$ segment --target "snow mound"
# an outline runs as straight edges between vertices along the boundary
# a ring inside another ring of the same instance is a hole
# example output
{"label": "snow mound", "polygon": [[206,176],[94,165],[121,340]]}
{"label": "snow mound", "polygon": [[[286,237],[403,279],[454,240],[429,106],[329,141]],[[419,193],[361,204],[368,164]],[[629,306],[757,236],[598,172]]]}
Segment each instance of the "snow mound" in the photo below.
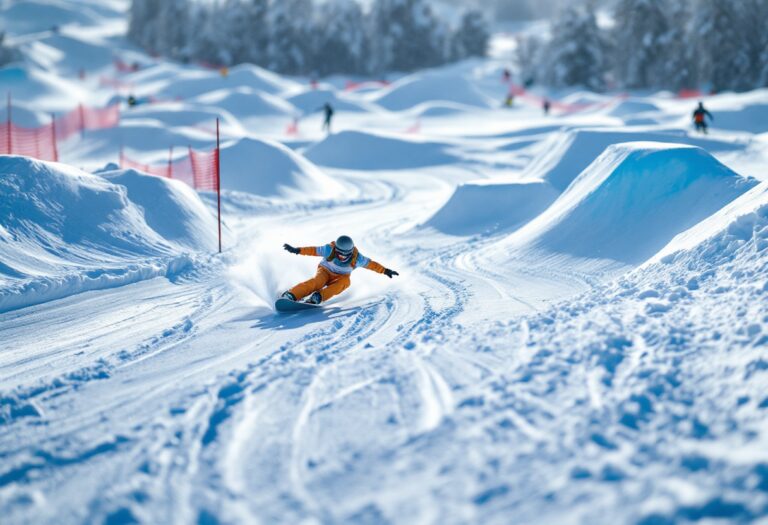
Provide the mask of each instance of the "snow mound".
{"label": "snow mound", "polygon": [[[753,104],[737,109],[726,109],[712,110],[715,119],[711,124],[712,128],[732,131],[744,131],[752,133],[761,133],[768,132],[768,104]],[[690,122],[689,118],[685,119]]]}
{"label": "snow mound", "polygon": [[244,192],[265,196],[293,196],[297,198],[325,198],[337,196],[343,192],[343,187],[325,174],[315,165],[283,145],[274,141],[251,139],[240,139],[233,144],[223,147],[221,153],[222,189]]}
{"label": "snow mound", "polygon": [[447,102],[461,104],[475,107],[488,108],[492,106],[492,102],[471,83],[461,75],[436,74],[417,74],[406,77],[396,82],[389,87],[376,95],[373,100],[381,106],[392,111],[399,111],[409,109],[426,102]]}
{"label": "snow mound", "polygon": [[[51,119],[50,115],[40,113],[29,108],[26,104],[22,104],[14,102],[11,111],[11,117],[14,124],[26,127],[35,127],[50,123]],[[8,118],[8,111],[7,104],[3,104],[0,108],[0,122],[7,122]]]}
{"label": "snow mound", "polygon": [[68,5],[61,1],[47,1],[19,0],[7,3],[8,7],[0,11],[0,16],[4,21],[4,28],[12,34],[18,34],[38,32],[49,30],[53,27],[67,24],[90,25],[100,18],[91,8],[80,3]]}
{"label": "snow mound", "polygon": [[169,78],[168,83],[162,91],[162,96],[171,98],[180,97],[185,99],[195,97],[205,93],[226,89],[248,88],[254,91],[259,91],[274,95],[290,88],[294,84],[256,66],[245,64],[231,69],[226,76],[222,76],[218,71],[201,71],[185,72],[178,78]]}
{"label": "snow mound", "polygon": [[733,253],[733,248],[755,238],[758,252],[768,248],[768,182],[763,182],[739,197],[719,211],[673,239],[649,261],[649,264],[661,261],[668,263],[693,256],[714,265],[722,265]]}
{"label": "snow mound", "polygon": [[543,181],[533,180],[512,182],[484,181],[473,182],[460,185],[448,201],[426,224],[444,233],[455,235],[469,235],[492,230],[518,228],[532,219],[544,210],[557,198],[558,192],[549,184]]}
{"label": "snow mound", "polygon": [[347,169],[372,170],[403,169],[445,164],[456,162],[457,158],[449,152],[450,145],[444,143],[430,142],[420,138],[413,137],[405,138],[401,136],[382,133],[370,133],[358,131],[344,131],[330,136],[309,148],[305,154],[308,159],[320,165]]}
{"label": "snow mound", "polygon": [[455,116],[475,111],[478,109],[464,104],[446,102],[427,102],[415,106],[412,110],[414,116],[425,117],[432,117]]}
{"label": "snow mound", "polygon": [[14,102],[23,101],[34,107],[39,111],[49,112],[54,111],[68,111],[84,100],[92,100],[93,96],[81,85],[64,79],[50,72],[34,69],[28,69],[18,66],[0,68],[0,82],[3,92],[9,92]]}
{"label": "snow mound", "polygon": [[98,173],[112,183],[126,187],[128,199],[142,210],[145,223],[166,240],[177,243],[180,247],[203,251],[213,251],[218,247],[217,222],[211,211],[204,204],[193,189],[182,182],[145,174],[132,170],[118,170]]}
{"label": "snow mound", "polygon": [[612,145],[581,174],[550,208],[522,229],[515,241],[525,243],[532,247],[582,257],[610,259],[631,264],[641,263],[653,255],[675,236],[717,211],[756,184],[756,180],[743,178],[723,165],[704,150],[694,147],[645,142]]}
{"label": "snow mound", "polygon": [[25,53],[39,64],[44,63],[48,69],[57,69],[72,74],[77,74],[81,68],[91,70],[108,66],[113,62],[113,52],[101,43],[93,43],[68,35],[54,34],[24,46]]}
{"label": "snow mound", "polygon": [[541,145],[542,154],[536,158],[526,170],[526,175],[535,178],[540,178],[548,181],[556,188],[562,191],[599,155],[610,145],[626,142],[646,141],[694,145],[710,151],[725,151],[741,149],[740,145],[729,142],[722,142],[710,139],[692,138],[682,131],[621,131],[602,128],[598,129],[577,129],[555,134]]}
{"label": "snow mound", "polygon": [[297,113],[296,107],[282,99],[273,95],[257,91],[247,87],[241,87],[233,89],[223,89],[201,95],[195,98],[194,102],[221,108],[238,117],[248,117],[268,115],[293,115]]}
{"label": "snow mound", "polygon": [[167,161],[168,149],[190,146],[195,149],[208,150],[215,147],[215,124],[207,120],[205,129],[181,128],[170,128],[155,119],[136,119],[124,119],[118,127],[87,131],[86,135],[90,140],[76,142],[70,151],[76,152],[80,156],[91,161],[95,158],[112,161],[116,159],[120,146],[130,151],[150,153],[158,158],[143,156],[133,160],[144,162]]}
{"label": "snow mound", "polygon": [[608,114],[612,116],[621,117],[631,116],[643,113],[655,112],[659,112],[660,108],[654,104],[641,99],[630,98],[619,101],[611,110]]}
{"label": "snow mound", "polygon": [[236,118],[229,112],[214,108],[201,108],[187,103],[168,103],[170,104],[137,106],[122,113],[121,120],[126,121],[151,120],[158,124],[162,124],[164,128],[170,128],[188,126],[194,127],[198,126],[202,129],[215,131],[216,118],[220,118],[222,126],[233,128],[237,128],[241,125]]}
{"label": "snow mound", "polygon": [[330,103],[336,111],[344,111],[356,113],[374,111],[374,108],[369,104],[359,103],[341,98],[333,89],[309,89],[287,98],[287,101],[306,114],[312,113],[320,111],[325,103]]}
{"label": "snow mound", "polygon": [[[121,179],[126,185],[115,184],[105,179],[62,164],[43,162],[17,156],[0,156],[0,298],[0,311],[15,309],[89,290],[116,286],[154,277],[172,274],[189,263],[188,250],[211,249],[215,224],[198,197],[176,181],[152,180],[134,173],[123,174]],[[164,206],[168,209],[158,209],[153,206]]]}

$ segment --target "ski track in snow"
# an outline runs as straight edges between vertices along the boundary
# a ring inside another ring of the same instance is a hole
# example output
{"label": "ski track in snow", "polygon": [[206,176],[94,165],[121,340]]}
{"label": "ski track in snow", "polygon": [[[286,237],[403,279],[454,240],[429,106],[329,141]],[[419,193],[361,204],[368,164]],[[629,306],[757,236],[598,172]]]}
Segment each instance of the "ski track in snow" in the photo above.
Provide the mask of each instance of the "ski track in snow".
{"label": "ski track in snow", "polygon": [[[482,523],[581,524],[762,523],[768,515],[768,380],[766,295],[768,291],[768,205],[745,204],[736,217],[721,218],[695,243],[641,265],[547,247],[544,233],[559,241],[557,216],[522,232],[541,241],[531,246],[502,224],[465,236],[436,231],[428,222],[461,183],[498,183],[512,197],[528,170],[557,166],[557,173],[534,173],[562,183],[582,170],[563,169],[565,157],[585,167],[611,142],[702,143],[730,166],[763,178],[764,141],[714,131],[707,142],[666,127],[681,111],[664,97],[656,97],[658,128],[631,126],[609,112],[561,116],[562,127],[540,117],[538,108],[518,108],[508,114],[468,108],[419,120],[429,138],[403,135],[403,122],[417,115],[416,108],[399,113],[384,111],[370,101],[388,100],[384,93],[343,96],[366,110],[338,116],[347,128],[325,141],[316,130],[290,139],[288,148],[261,139],[285,140],[270,122],[224,147],[234,186],[222,196],[228,247],[221,257],[179,255],[184,264],[77,288],[90,275],[124,275],[141,255],[124,264],[110,254],[108,270],[91,261],[63,281],[57,275],[34,282],[51,283],[39,299],[19,293],[0,316],[0,507],[4,523]],[[319,310],[291,315],[277,315],[271,307],[276,294],[313,273],[317,260],[286,255],[281,243],[322,244],[343,233],[350,233],[366,255],[402,273],[394,281],[362,270],[355,272],[351,289]],[[703,160],[692,168],[717,173],[706,190],[668,208],[670,221],[698,206],[723,207],[723,195],[745,191],[708,153],[684,151]],[[641,163],[672,146],[649,143],[611,150],[579,182],[588,187],[601,165],[609,167],[587,197],[597,194],[631,160]],[[500,62],[449,66],[442,75],[497,97]],[[61,155],[73,165],[104,165],[113,136],[90,131],[81,143],[64,145]],[[278,192],[283,169],[290,173],[287,196],[245,194],[256,155],[271,177],[263,187]],[[578,194],[560,207],[572,216],[594,218],[616,210]],[[276,100],[316,95],[292,80],[270,79]],[[186,124],[173,114],[193,110],[184,103],[154,115],[171,136]],[[190,76],[174,86],[161,76],[188,73],[183,65],[159,71],[159,86],[195,91],[199,86]],[[127,136],[135,149],[165,160],[166,150]],[[655,190],[648,176],[631,179],[627,195]],[[229,76],[264,83],[264,73],[244,67]],[[114,12],[102,28],[105,46],[121,24]],[[591,243],[606,231],[583,224]],[[482,204],[469,200],[466,228]],[[47,33],[13,36],[21,43],[51,35]],[[332,163],[319,170],[302,155]],[[742,99],[713,98],[726,109]],[[690,187],[682,169],[675,189]],[[214,197],[201,194],[202,202],[214,209]],[[142,123],[139,112],[122,131]],[[301,128],[320,127],[310,115]],[[215,72],[204,81],[221,87]]]}

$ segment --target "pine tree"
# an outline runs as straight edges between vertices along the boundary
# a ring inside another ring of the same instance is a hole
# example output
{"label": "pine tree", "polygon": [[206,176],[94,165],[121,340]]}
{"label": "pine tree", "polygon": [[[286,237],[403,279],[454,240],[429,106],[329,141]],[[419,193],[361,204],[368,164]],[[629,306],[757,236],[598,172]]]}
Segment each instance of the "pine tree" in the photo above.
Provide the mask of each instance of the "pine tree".
{"label": "pine tree", "polygon": [[490,36],[488,25],[486,20],[481,11],[475,10],[469,10],[463,14],[460,25],[453,36],[452,55],[453,59],[460,59],[470,57],[484,57],[487,55]]}
{"label": "pine tree", "polygon": [[371,36],[371,62],[373,71],[380,72],[389,70],[402,71],[412,71],[417,69],[439,65],[446,62],[449,55],[448,32],[444,25],[438,20],[425,0],[379,0],[373,5],[369,18],[369,29]]}
{"label": "pine tree", "polygon": [[2,65],[13,61],[19,58],[17,53],[15,49],[11,47],[5,46],[5,32],[0,31],[0,65]]}
{"label": "pine tree", "polygon": [[317,12],[317,20],[315,27],[323,29],[314,32],[313,39],[314,52],[311,58],[311,70],[322,76],[335,73],[355,74],[363,72],[366,66],[365,60],[368,50],[368,40],[365,30],[364,15],[360,6],[355,0],[333,0],[320,5]]}
{"label": "pine tree", "polygon": [[655,86],[668,80],[661,76],[668,53],[670,26],[667,16],[668,1],[664,0],[619,0],[614,13],[615,26],[613,31],[616,52],[614,61],[617,80],[624,86],[630,88],[645,88]]}
{"label": "pine tree", "polygon": [[560,15],[552,28],[553,36],[543,53],[544,61],[543,73],[544,81],[554,87],[580,86],[595,90],[602,90],[605,86],[605,78],[608,67],[607,54],[607,44],[597,24],[595,13],[591,6],[581,7],[568,6]]}
{"label": "pine tree", "polygon": [[269,9],[268,0],[226,0],[216,23],[222,28],[227,36],[226,46],[230,59],[226,62],[234,64],[248,62],[256,64],[266,64],[268,60],[267,54],[269,39],[268,21],[267,17]]}
{"label": "pine tree", "polygon": [[710,84],[713,90],[718,91],[733,89],[742,90],[752,88],[756,82],[756,72],[750,58],[748,37],[745,33],[744,26],[751,10],[749,4],[742,0],[698,0],[695,13],[693,38],[700,61],[700,77],[702,81]]}
{"label": "pine tree", "polygon": [[689,0],[667,0],[666,5],[668,24],[668,30],[661,40],[664,58],[657,70],[658,78],[648,87],[664,87],[676,90],[687,88],[693,88],[696,84],[697,72],[693,49],[690,43],[690,32],[691,8]]}
{"label": "pine tree", "polygon": [[268,15],[269,27],[268,64],[270,69],[279,72],[289,74],[300,74],[310,72],[308,68],[309,58],[312,54],[310,41],[313,30],[310,23],[314,18],[313,13],[314,3],[310,0],[272,0]]}
{"label": "pine tree", "polygon": [[546,49],[545,41],[540,37],[533,35],[517,37],[514,55],[514,60],[516,64],[520,75],[526,84],[532,84],[542,80],[542,66]]}

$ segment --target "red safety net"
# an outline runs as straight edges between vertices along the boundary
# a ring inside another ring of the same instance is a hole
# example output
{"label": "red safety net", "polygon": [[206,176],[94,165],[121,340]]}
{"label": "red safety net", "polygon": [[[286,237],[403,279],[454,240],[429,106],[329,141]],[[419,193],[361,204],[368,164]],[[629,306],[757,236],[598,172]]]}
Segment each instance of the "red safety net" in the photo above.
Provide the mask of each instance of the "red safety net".
{"label": "red safety net", "polygon": [[299,123],[298,119],[294,118],[292,122],[291,122],[287,125],[285,130],[285,134],[289,136],[295,136],[299,134]]}
{"label": "red safety net", "polygon": [[[621,94],[602,102],[574,104],[553,100],[549,101],[551,109],[565,113],[571,113],[585,111],[602,109],[609,106],[619,100],[627,99],[627,95]],[[538,95],[529,92],[523,87],[509,82],[509,96],[518,97],[531,103],[537,105],[542,106],[547,99]]]}
{"label": "red safety net", "polygon": [[703,92],[698,89],[683,89],[678,92],[678,98],[684,99],[693,98],[698,98],[702,96]]}
{"label": "red safety net", "polygon": [[0,154],[7,154],[22,155],[48,161],[58,161],[58,154],[56,140],[56,130],[53,123],[35,128],[28,128],[16,125],[9,121],[0,126]]}
{"label": "red safety net", "polygon": [[[219,164],[218,160],[219,150],[215,149],[207,152],[202,152],[189,149],[189,154],[177,160],[155,165],[139,162],[127,157],[121,149],[120,156],[120,167],[126,169],[135,169],[151,175],[179,180],[200,191],[218,191],[219,179]],[[172,156],[172,149],[169,155],[169,160]]]}
{"label": "red safety net", "polygon": [[82,132],[86,130],[94,130],[115,127],[119,124],[120,116],[119,104],[114,104],[105,108],[92,108],[81,105],[68,113],[56,118],[56,135],[59,140],[65,140],[74,135]]}
{"label": "red safety net", "polygon": [[196,190],[211,191],[217,191],[219,180],[218,166],[219,152],[218,148],[208,152],[198,152],[190,149],[190,159],[192,167],[194,186]]}
{"label": "red safety net", "polygon": [[363,89],[376,89],[386,87],[390,85],[390,82],[383,80],[375,80],[371,81],[363,81],[361,82],[347,81],[345,85],[345,91],[355,91]]}

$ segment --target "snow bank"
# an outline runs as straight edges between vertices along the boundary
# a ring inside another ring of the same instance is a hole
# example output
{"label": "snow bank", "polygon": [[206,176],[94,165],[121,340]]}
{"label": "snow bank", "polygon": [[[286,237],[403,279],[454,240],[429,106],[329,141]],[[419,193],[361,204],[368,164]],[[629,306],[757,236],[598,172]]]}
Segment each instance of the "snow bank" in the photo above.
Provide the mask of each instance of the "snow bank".
{"label": "snow bank", "polygon": [[[96,155],[102,156],[107,155],[112,160],[116,160],[120,145],[131,151],[154,152],[159,153],[163,159],[167,161],[167,152],[170,147],[176,148],[190,146],[196,149],[213,149],[215,145],[215,122],[205,121],[207,125],[197,130],[189,128],[169,128],[158,120],[152,119],[127,118],[123,120],[118,127],[87,131],[85,136],[90,140],[84,141],[77,141],[71,148],[83,158],[92,158]],[[143,161],[152,161],[157,159],[142,157],[134,160]]]}
{"label": "snow bank", "polygon": [[92,100],[93,96],[80,84],[62,78],[52,73],[36,69],[28,69],[18,66],[0,68],[0,84],[3,92],[9,92],[14,102],[21,101],[27,102],[38,110],[47,112],[52,111],[68,111],[84,100]]}
{"label": "snow bank", "polygon": [[520,227],[546,209],[558,196],[558,192],[549,184],[543,181],[533,180],[516,182],[480,181],[459,185],[448,201],[426,224],[442,232],[455,235],[470,235],[496,229],[510,229]]}
{"label": "snow bank", "polygon": [[336,111],[343,111],[359,113],[366,112],[375,111],[375,107],[370,104],[362,103],[342,98],[334,91],[330,89],[308,89],[300,93],[287,98],[287,101],[300,110],[304,114],[319,112],[325,103],[330,103]]}
{"label": "snow bank", "polygon": [[68,6],[63,2],[22,0],[9,3],[7,8],[0,11],[0,16],[4,21],[4,29],[8,30],[10,34],[19,34],[37,32],[49,30],[54,26],[60,26],[66,24],[91,25],[100,17],[89,7],[79,3]]}
{"label": "snow bank", "polygon": [[401,169],[422,167],[452,163],[459,159],[448,151],[450,147],[447,143],[431,142],[415,137],[405,138],[399,135],[356,131],[345,131],[328,136],[322,141],[308,148],[305,154],[308,159],[320,165],[348,169],[371,170]]}
{"label": "snow bank", "polygon": [[550,208],[523,228],[515,240],[533,247],[582,257],[611,259],[631,264],[641,263],[653,255],[675,236],[712,214],[755,185],[756,181],[739,176],[701,149],[687,146],[639,142],[611,146],[581,174]]}
{"label": "snow bank", "polygon": [[39,64],[45,64],[47,68],[56,69],[72,74],[77,74],[81,68],[92,70],[98,68],[103,68],[113,63],[113,51],[101,43],[93,43],[68,35],[54,34],[35,41],[22,47],[26,54],[31,57]]}
{"label": "snow bank", "polygon": [[710,125],[715,129],[719,129],[733,131],[744,131],[754,133],[759,133],[768,132],[768,104],[755,104],[736,109],[711,109],[715,120]]}
{"label": "snow bank", "polygon": [[447,102],[427,102],[415,106],[412,110],[412,115],[420,117],[434,117],[455,116],[477,111],[477,108],[463,104]]}
{"label": "snow bank", "polygon": [[116,286],[158,276],[171,275],[190,264],[189,250],[212,249],[211,232],[215,232],[215,225],[197,196],[175,181],[149,180],[149,177],[130,172],[114,175],[115,180],[126,182],[124,186],[61,164],[43,162],[16,156],[0,156],[0,311],[7,311],[89,290]]}
{"label": "snow bank", "polygon": [[206,207],[192,188],[182,182],[149,175],[132,170],[118,170],[98,173],[112,183],[125,187],[127,191],[127,198],[142,210],[144,220],[148,226],[166,240],[174,243],[183,248],[211,252],[217,249],[218,238],[217,233],[217,221],[210,209]]}
{"label": "snow bank", "polygon": [[542,154],[535,159],[526,171],[526,176],[544,179],[560,190],[565,190],[575,177],[585,169],[599,155],[609,146],[618,143],[638,141],[646,141],[694,145],[710,151],[726,151],[739,149],[743,147],[735,143],[699,138],[693,138],[681,131],[624,131],[600,128],[601,129],[577,129],[555,134],[541,145]]}
{"label": "snow bank", "polygon": [[[11,111],[11,117],[14,124],[26,127],[36,127],[44,124],[48,124],[52,121],[50,115],[42,114],[29,108],[24,104],[14,102]],[[7,104],[3,104],[0,108],[0,122],[6,122],[8,119],[8,111]]]}
{"label": "snow bank", "polygon": [[221,153],[222,189],[240,191],[265,196],[293,196],[297,198],[328,198],[341,195],[343,187],[326,175],[318,168],[306,159],[279,143],[267,140],[241,139],[233,144],[224,146]]}
{"label": "snow bank", "polygon": [[619,101],[611,110],[608,114],[612,116],[621,117],[631,116],[643,113],[655,112],[659,112],[660,108],[654,104],[642,99],[630,98]]}
{"label": "snow bank", "polygon": [[690,258],[692,252],[697,252],[695,256],[712,264],[722,264],[734,252],[734,248],[755,237],[757,250],[768,248],[768,182],[763,182],[738,198],[719,211],[673,239],[648,262],[671,262],[677,259]]}
{"label": "snow bank", "polygon": [[237,119],[229,112],[214,108],[201,108],[187,103],[172,103],[160,105],[150,105],[134,107],[122,113],[121,118],[124,122],[146,119],[150,119],[160,124],[166,129],[182,126],[200,127],[215,134],[215,126],[216,118],[220,119],[222,127],[227,127],[231,129],[237,129],[241,126]]}
{"label": "snow bank", "polygon": [[259,91],[274,95],[290,88],[295,84],[256,66],[245,64],[231,69],[227,76],[223,76],[217,71],[208,70],[204,71],[192,71],[180,73],[180,78],[171,78],[161,93],[162,96],[171,98],[180,97],[185,99],[195,97],[205,93],[226,89],[248,88],[254,91]]}
{"label": "snow bank", "polygon": [[258,91],[248,87],[241,87],[233,89],[224,89],[215,91],[198,96],[193,101],[197,103],[218,107],[227,111],[239,118],[269,115],[294,115],[298,113],[297,108],[279,97]]}
{"label": "snow bank", "polygon": [[394,111],[405,110],[426,102],[449,102],[471,106],[485,108],[491,107],[493,103],[471,83],[461,75],[453,75],[433,73],[415,74],[404,78],[394,83],[388,88],[377,94],[372,100],[387,109]]}

